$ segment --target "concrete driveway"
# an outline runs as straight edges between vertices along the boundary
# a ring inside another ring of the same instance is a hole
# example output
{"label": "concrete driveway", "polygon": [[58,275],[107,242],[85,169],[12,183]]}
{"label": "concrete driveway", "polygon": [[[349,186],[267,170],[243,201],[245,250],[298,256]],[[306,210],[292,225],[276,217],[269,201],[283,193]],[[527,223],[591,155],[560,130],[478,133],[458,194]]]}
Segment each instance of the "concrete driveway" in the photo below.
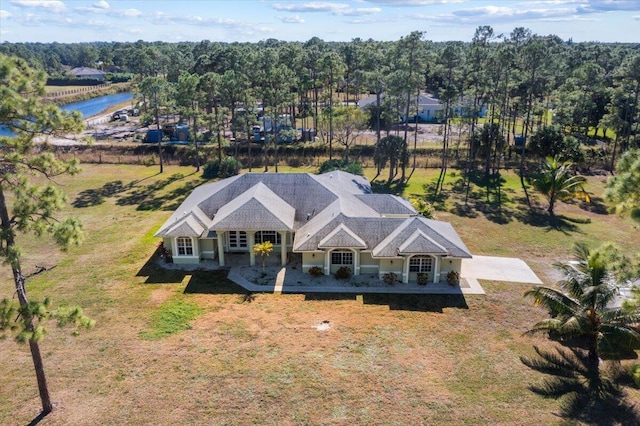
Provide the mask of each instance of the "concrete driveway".
{"label": "concrete driveway", "polygon": [[462,259],[462,265],[461,276],[465,278],[471,283],[477,283],[478,279],[486,280],[514,282],[518,283],[537,284],[544,284],[523,260],[516,258],[494,257],[474,255],[472,259]]}

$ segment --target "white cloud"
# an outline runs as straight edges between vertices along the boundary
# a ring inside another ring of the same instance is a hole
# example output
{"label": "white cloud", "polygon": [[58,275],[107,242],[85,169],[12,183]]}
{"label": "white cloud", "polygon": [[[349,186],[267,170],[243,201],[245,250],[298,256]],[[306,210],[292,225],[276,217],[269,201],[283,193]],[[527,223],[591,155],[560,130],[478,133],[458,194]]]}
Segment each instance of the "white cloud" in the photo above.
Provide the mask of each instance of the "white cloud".
{"label": "white cloud", "polygon": [[279,11],[298,12],[306,13],[307,12],[327,12],[334,13],[337,11],[350,9],[347,4],[340,3],[318,2],[309,2],[305,3],[288,3],[284,4],[280,3],[275,3],[271,5],[272,8]]}
{"label": "white cloud", "polygon": [[291,24],[303,23],[306,21],[298,15],[297,14],[295,15],[279,16],[275,18],[277,19],[284,23],[293,23]]}
{"label": "white cloud", "polygon": [[305,3],[278,3],[272,4],[272,8],[279,11],[307,13],[330,13],[337,16],[362,16],[381,13],[382,9],[377,7],[365,8],[354,8],[342,3],[316,2],[309,2]]}
{"label": "white cloud", "polygon": [[451,15],[462,20],[479,21],[501,19],[532,20],[551,19],[572,16],[575,14],[575,10],[570,8],[540,9],[517,9],[509,7],[499,6],[487,6],[481,7],[456,10]]}
{"label": "white cloud", "polygon": [[26,8],[40,8],[49,10],[53,10],[55,12],[60,12],[64,10],[65,6],[63,2],[58,0],[10,0],[11,3],[16,6]]}
{"label": "white cloud", "polygon": [[637,15],[633,16],[633,19],[638,20],[640,20],[640,15]]}
{"label": "white cloud", "polygon": [[124,9],[115,11],[115,9],[112,13],[113,15],[127,17],[135,17],[140,16],[143,14],[140,10],[132,8],[128,8],[130,9]]}
{"label": "white cloud", "polygon": [[104,0],[101,0],[93,4],[94,7],[98,9],[104,9],[106,10],[110,8],[110,6],[108,2]]}
{"label": "white cloud", "polygon": [[0,9],[0,19],[6,19],[11,17],[13,15],[10,12],[3,10]]}
{"label": "white cloud", "polygon": [[334,12],[334,14],[344,16],[363,16],[377,14],[382,12],[381,8],[374,7],[372,8],[359,8],[343,10],[338,10]]}
{"label": "white cloud", "polygon": [[437,4],[442,4],[461,3],[465,0],[366,0],[367,2],[377,4],[394,7],[415,7],[432,5]]}

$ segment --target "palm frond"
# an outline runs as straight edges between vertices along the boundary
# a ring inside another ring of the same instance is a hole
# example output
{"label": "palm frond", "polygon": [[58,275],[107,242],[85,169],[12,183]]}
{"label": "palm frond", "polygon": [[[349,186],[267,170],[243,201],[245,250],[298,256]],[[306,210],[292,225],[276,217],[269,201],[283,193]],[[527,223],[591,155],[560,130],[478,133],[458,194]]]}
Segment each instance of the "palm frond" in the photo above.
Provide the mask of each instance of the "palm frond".
{"label": "palm frond", "polygon": [[578,301],[570,297],[559,289],[551,287],[539,286],[529,290],[524,293],[524,297],[529,297],[534,299],[534,306],[541,306],[546,308],[556,315],[559,314],[573,314],[580,305]]}
{"label": "palm frond", "polygon": [[528,335],[534,335],[547,333],[550,331],[557,331],[562,325],[563,321],[556,318],[545,319],[540,321],[533,325],[531,329],[528,330],[523,334]]}

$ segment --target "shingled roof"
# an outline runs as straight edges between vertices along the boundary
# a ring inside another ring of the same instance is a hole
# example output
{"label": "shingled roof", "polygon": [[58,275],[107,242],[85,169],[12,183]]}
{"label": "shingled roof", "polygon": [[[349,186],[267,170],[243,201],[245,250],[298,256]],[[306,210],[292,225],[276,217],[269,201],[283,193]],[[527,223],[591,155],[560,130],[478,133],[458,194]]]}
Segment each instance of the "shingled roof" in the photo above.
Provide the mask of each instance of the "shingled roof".
{"label": "shingled roof", "polygon": [[155,235],[164,237],[187,236],[211,236],[216,231],[237,230],[256,231],[263,230],[288,231],[295,232],[293,251],[297,252],[336,248],[359,248],[369,252],[375,257],[395,257],[406,254],[425,253],[457,257],[471,257],[470,253],[450,224],[418,217],[415,210],[408,201],[396,196],[387,194],[373,194],[369,183],[365,178],[340,171],[335,171],[319,175],[288,173],[248,173],[197,187]]}
{"label": "shingled roof", "polygon": [[214,218],[211,228],[222,231],[238,229],[256,231],[261,230],[292,231],[294,224],[295,209],[262,183],[260,182],[220,208]]}

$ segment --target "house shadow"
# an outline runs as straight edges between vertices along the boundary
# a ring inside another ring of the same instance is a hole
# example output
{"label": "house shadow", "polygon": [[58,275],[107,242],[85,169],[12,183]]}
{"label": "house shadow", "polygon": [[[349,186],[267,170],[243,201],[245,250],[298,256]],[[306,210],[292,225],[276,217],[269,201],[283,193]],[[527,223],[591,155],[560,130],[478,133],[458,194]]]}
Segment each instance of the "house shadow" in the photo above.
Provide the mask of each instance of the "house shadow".
{"label": "house shadow", "polygon": [[168,263],[166,268],[161,265],[160,251],[158,248],[150,257],[135,276],[142,277],[147,277],[143,284],[183,284],[186,278],[189,277],[184,289],[184,294],[233,294],[244,295],[250,292],[227,278],[228,273],[228,269],[220,269],[214,270],[203,268],[199,268],[191,270],[180,268],[172,267]]}
{"label": "house shadow", "polygon": [[237,284],[227,278],[228,269],[223,269],[219,270],[200,270],[192,271],[190,280],[187,282],[183,294],[231,294],[242,295],[245,301],[253,301],[252,292]]}
{"label": "house shadow", "polygon": [[304,300],[307,301],[353,301],[357,300],[357,293],[332,293],[328,292],[326,293],[304,293]]}
{"label": "house shadow", "polygon": [[443,313],[445,308],[450,308],[469,309],[463,294],[389,294],[369,293],[363,295],[363,303],[373,305],[387,305],[390,310],[399,310],[425,312]]}
{"label": "house shadow", "polygon": [[160,264],[161,260],[160,248],[157,248],[142,267],[136,274],[137,277],[147,277],[144,283],[147,284],[178,284],[182,282],[187,274],[187,271],[176,269],[163,268]]}

